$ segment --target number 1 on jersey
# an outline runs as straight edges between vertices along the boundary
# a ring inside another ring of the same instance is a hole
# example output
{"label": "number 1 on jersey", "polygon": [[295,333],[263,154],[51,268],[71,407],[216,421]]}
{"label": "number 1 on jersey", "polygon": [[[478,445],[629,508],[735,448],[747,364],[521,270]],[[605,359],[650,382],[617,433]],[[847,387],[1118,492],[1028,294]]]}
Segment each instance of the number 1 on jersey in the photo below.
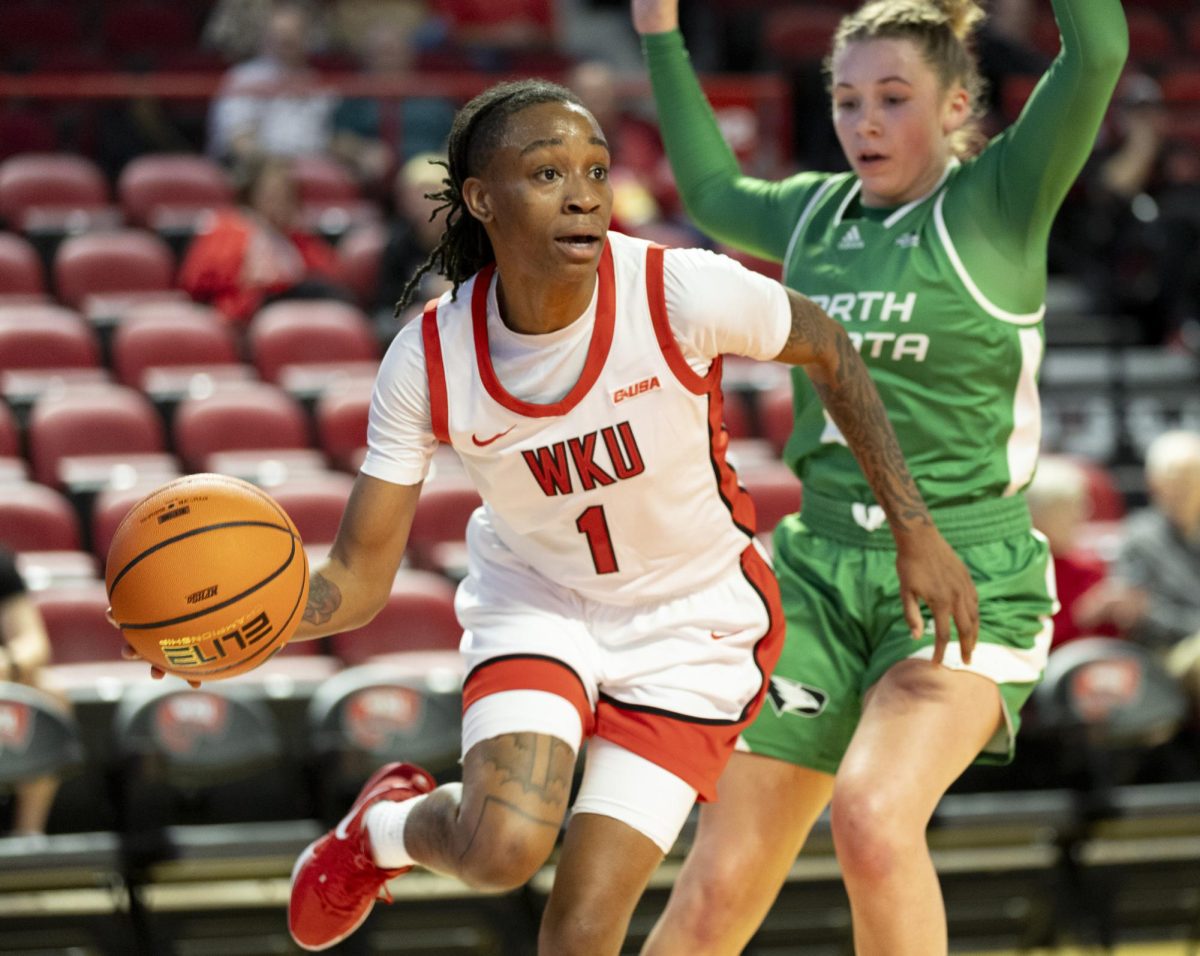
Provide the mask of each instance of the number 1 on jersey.
{"label": "number 1 on jersey", "polygon": [[597,574],[615,573],[619,570],[608,528],[603,506],[595,505],[583,511],[576,522],[577,530],[586,536],[595,569]]}

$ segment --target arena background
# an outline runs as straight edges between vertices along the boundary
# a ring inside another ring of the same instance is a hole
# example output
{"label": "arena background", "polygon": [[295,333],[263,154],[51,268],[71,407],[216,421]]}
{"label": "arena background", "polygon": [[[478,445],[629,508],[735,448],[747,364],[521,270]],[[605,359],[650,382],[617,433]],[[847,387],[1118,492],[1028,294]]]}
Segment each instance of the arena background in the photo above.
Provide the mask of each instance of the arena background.
{"label": "arena background", "polygon": [[[395,243],[415,226],[391,184],[430,127],[403,117],[349,148],[302,152],[291,163],[304,226],[334,250],[319,295],[281,300],[239,316],[192,300],[180,279],[191,243],[234,198],[241,169],[209,148],[209,108],[233,64],[254,55],[266,0],[3,0],[0,24],[0,542],[12,550],[52,637],[48,683],[70,701],[0,683],[0,786],[50,770],[63,776],[46,836],[0,838],[0,954],[252,955],[295,952],[284,926],[289,872],[296,853],[339,815],[374,765],[395,757],[421,762],[445,781],[456,776],[459,680],[451,594],[462,569],[462,527],[477,498],[452,459],[441,456],[423,494],[409,555],[384,614],[362,632],[292,647],[247,677],[190,691],[179,681],[151,682],[142,665],[118,660],[119,640],[104,619],[103,561],[116,524],[137,498],[174,475],[212,469],[256,481],[289,509],[314,559],[329,547],[362,450],[373,365],[399,325],[387,296]],[[1195,716],[1180,688],[1137,645],[1102,641],[1055,653],[1012,767],[971,769],[939,806],[929,833],[946,893],[953,953],[1200,953],[1200,764]],[[1132,60],[1094,154],[1057,223],[1052,246],[1044,376],[1045,452],[1085,467],[1091,501],[1082,543],[1111,560],[1128,513],[1147,504],[1142,461],[1148,442],[1169,428],[1200,428],[1200,304],[1196,276],[1200,191],[1200,12],[1194,0],[1129,2]],[[614,145],[619,227],[670,244],[709,244],[687,224],[653,133],[653,113],[625,3],[578,0],[313,0],[304,69],[253,88],[255,97],[384,104],[456,105],[499,78],[534,73],[584,85]],[[825,109],[819,62],[845,1],[699,0],[684,4],[684,29],[724,129],[749,172],[773,177],[801,167],[841,167]],[[525,890],[487,898],[420,871],[394,884],[395,898],[335,953],[530,954],[554,861]],[[778,459],[791,420],[786,376],[776,367],[731,362],[727,383],[733,456],[756,501],[763,533],[800,502],[801,487]],[[825,824],[821,825],[748,953],[849,954],[849,915]],[[1057,43],[1049,1],[996,2],[997,22],[980,47],[992,89],[986,124],[994,132],[1012,119]],[[692,834],[689,825],[637,910],[626,951],[634,953],[660,909]],[[373,36],[386,28],[402,40],[393,68],[369,67]],[[1122,192],[1107,188],[1105,162],[1133,156],[1144,168]],[[738,256],[753,268],[777,275],[775,266]],[[379,165],[355,162],[378,145]]]}

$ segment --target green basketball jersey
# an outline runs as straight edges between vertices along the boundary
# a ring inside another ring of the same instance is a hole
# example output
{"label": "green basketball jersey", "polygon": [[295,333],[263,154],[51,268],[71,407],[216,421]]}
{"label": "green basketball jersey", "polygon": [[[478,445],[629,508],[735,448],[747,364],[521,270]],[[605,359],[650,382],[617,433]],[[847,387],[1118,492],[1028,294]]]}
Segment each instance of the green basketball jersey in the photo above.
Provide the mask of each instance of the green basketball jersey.
{"label": "green basketball jersey", "polygon": [[[745,176],[720,132],[677,31],[642,37],[660,123],[682,198],[695,222],[714,238],[784,264],[786,284],[812,297],[847,328],[872,374],[918,486],[931,507],[959,505],[1019,492],[1033,475],[1040,433],[1036,378],[1042,354],[1047,241],[1054,217],[1091,148],[1128,52],[1128,33],[1120,0],[1052,0],[1063,46],[1016,121],[976,157],[949,167],[941,183],[926,197],[896,209],[867,209],[859,201],[859,183],[853,175],[802,172],[779,182]],[[808,488],[830,498],[867,504],[874,499],[853,457],[827,418],[802,370],[794,370],[796,426],[785,454]]]}
{"label": "green basketball jersey", "polygon": [[[945,216],[945,195],[970,168],[954,164],[940,184],[925,198],[894,209],[865,208],[859,202],[859,180],[848,174],[821,177],[811,186],[785,255],[786,283],[809,296],[844,326],[872,374],[913,475],[930,506],[963,504],[1017,492],[1031,480],[1041,435],[1036,379],[1043,351],[1042,308],[1026,313],[1010,312],[989,300],[963,264]],[[868,502],[874,499],[859,467],[801,369],[793,369],[795,426],[785,454],[809,490],[834,498]],[[981,284],[992,287],[1016,267],[1006,262]]]}

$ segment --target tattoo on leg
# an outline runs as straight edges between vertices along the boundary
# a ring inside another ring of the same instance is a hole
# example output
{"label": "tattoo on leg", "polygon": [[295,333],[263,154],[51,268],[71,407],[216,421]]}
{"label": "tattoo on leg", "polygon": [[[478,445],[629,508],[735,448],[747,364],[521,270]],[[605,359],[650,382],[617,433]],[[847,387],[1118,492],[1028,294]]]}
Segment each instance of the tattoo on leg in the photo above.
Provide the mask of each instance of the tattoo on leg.
{"label": "tattoo on leg", "polygon": [[[495,793],[488,795],[479,807],[477,818],[468,825],[470,830],[459,854],[460,860],[468,856],[475,845],[486,815],[493,812],[515,815],[528,823],[557,832],[569,797],[575,760],[573,750],[564,742],[552,737],[530,733],[519,733],[484,742],[480,758],[491,770],[497,790],[515,785],[521,789],[515,800]],[[460,816],[460,826],[469,823]],[[521,800],[522,795],[533,800]]]}
{"label": "tattoo on leg", "polygon": [[338,586],[319,574],[315,574],[311,577],[307,602],[303,615],[305,621],[318,625],[327,622],[338,609],[343,599]]}

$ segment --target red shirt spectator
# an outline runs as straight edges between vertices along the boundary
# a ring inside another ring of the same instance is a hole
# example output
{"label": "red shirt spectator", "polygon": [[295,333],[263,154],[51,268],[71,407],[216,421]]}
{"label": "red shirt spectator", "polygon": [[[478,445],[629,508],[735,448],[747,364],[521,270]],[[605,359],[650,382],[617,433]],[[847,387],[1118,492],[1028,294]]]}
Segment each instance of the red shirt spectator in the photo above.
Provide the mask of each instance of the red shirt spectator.
{"label": "red shirt spectator", "polygon": [[[258,164],[244,187],[245,206],[216,213],[210,228],[198,235],[189,248],[180,271],[180,285],[196,300],[212,304],[233,322],[246,323],[267,299],[285,294],[315,281],[332,281],[336,267],[335,250],[320,238],[296,226],[298,203],[290,163],[277,157]],[[340,294],[330,286],[331,296]]]}

